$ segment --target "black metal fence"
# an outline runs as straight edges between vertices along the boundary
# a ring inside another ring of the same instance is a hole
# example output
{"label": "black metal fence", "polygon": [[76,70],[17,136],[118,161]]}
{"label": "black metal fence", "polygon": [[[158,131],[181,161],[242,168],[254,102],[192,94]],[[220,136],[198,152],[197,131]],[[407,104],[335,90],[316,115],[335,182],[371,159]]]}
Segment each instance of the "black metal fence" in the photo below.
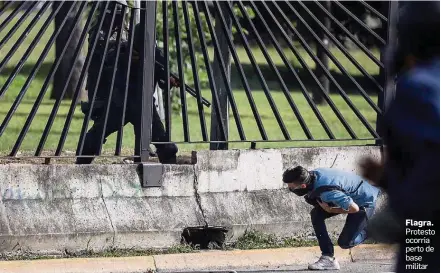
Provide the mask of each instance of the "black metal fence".
{"label": "black metal fence", "polygon": [[[378,142],[380,138],[376,128],[376,118],[384,112],[384,102],[394,92],[390,85],[391,75],[385,69],[381,52],[388,41],[394,41],[392,20],[397,8],[396,2],[281,1],[183,2],[140,2],[140,7],[133,7],[124,2],[46,2],[41,3],[2,2],[0,9],[0,151],[3,157],[63,157],[83,155],[87,133],[93,124],[102,123],[97,155],[132,155],[134,146],[143,163],[149,159],[149,146],[153,143],[203,144],[202,148],[223,149],[235,147],[235,143],[247,143],[253,148],[271,143],[283,146],[300,145],[318,145],[338,141],[345,144]],[[158,127],[158,117],[163,120],[165,132],[158,137],[153,136]],[[135,136],[124,127],[128,121],[135,125]],[[80,100],[86,100],[86,93],[88,102],[81,111]],[[158,80],[164,91],[155,89]],[[106,138],[110,138],[103,151],[102,144]],[[367,46],[367,39],[375,41]],[[155,48],[162,49],[162,57]],[[156,91],[156,107],[153,99]],[[172,88],[177,81],[180,86]]]}

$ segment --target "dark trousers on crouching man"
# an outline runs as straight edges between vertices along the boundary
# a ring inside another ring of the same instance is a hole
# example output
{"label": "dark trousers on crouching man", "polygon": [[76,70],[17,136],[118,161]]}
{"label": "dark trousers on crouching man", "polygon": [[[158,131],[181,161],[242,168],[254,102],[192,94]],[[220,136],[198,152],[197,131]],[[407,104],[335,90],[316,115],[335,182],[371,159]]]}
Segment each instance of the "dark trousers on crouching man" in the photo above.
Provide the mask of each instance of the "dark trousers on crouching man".
{"label": "dark trousers on crouching man", "polygon": [[[342,230],[337,242],[342,249],[349,249],[362,243],[366,240],[367,236],[366,230],[369,220],[372,216],[375,208],[360,208],[360,211],[356,213],[348,214],[346,220],[343,230]],[[326,212],[321,207],[317,206],[311,210],[311,220],[320,248],[322,255],[333,257],[334,255],[334,247],[327,230],[325,220],[340,214],[334,214]]]}

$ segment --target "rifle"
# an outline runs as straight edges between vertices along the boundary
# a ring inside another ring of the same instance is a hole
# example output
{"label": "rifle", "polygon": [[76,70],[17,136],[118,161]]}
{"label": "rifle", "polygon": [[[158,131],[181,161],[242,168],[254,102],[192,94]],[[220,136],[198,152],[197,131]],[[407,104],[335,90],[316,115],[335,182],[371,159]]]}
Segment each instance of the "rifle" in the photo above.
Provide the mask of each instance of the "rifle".
{"label": "rifle", "polygon": [[[191,95],[196,98],[197,98],[197,94],[195,90],[189,86],[185,84],[185,90]],[[210,107],[211,105],[211,104],[208,100],[203,97],[202,98],[202,102],[205,106]],[[160,67],[163,72],[165,69],[163,64],[157,60],[156,59],[156,64]],[[180,81],[179,77],[173,73],[170,73],[170,76],[174,78],[175,80]]]}
{"label": "rifle", "polygon": [[[84,114],[87,114],[90,109],[90,105],[89,102],[81,102],[81,109]],[[197,98],[197,94],[195,90],[186,84],[185,87],[186,91],[194,97]],[[211,103],[206,99],[202,97],[202,102],[204,106],[211,107]],[[99,101],[96,101],[94,105],[95,110],[104,106],[104,103],[100,103]],[[90,119],[95,120],[99,115],[98,111],[93,114]],[[180,81],[179,77],[173,73],[170,73],[170,76],[174,78],[175,80]],[[163,64],[156,60],[156,64],[159,65],[160,69],[164,71],[164,67]]]}

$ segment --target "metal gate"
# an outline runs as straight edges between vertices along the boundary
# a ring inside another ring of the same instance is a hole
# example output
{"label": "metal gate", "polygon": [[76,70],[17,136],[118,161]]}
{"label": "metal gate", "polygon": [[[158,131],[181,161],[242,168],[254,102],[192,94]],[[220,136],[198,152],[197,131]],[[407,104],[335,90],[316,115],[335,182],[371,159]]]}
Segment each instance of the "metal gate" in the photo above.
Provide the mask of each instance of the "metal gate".
{"label": "metal gate", "polygon": [[[166,136],[152,144],[171,142],[184,145],[180,149],[214,149],[327,145],[339,143],[343,145],[372,144],[381,141],[376,126],[377,117],[384,112],[384,103],[394,92],[386,83],[391,81],[391,73],[386,73],[382,53],[384,48],[394,37],[393,22],[397,7],[397,2],[337,1],[222,1],[182,1],[140,2],[139,8],[131,2],[4,2],[0,4],[0,150],[1,157],[73,157],[81,155],[87,131],[92,125],[93,110],[82,114],[79,101],[83,99],[87,81],[92,78],[96,83],[87,89],[90,109],[96,108],[99,94],[108,94],[101,106],[105,129],[112,123],[114,134],[107,138],[107,130],[101,131],[101,140],[110,139],[98,151],[103,156],[133,156],[133,133],[124,127],[133,96],[138,96],[141,139],[139,154],[143,162],[148,160],[152,134],[154,75],[159,66],[166,79],[173,77],[179,81],[180,87],[172,89],[167,79],[157,97],[162,110]],[[139,70],[120,69],[131,66],[132,58],[121,58],[123,43],[127,56],[134,56],[134,47],[138,47]],[[116,121],[113,115],[116,92],[120,95],[118,102],[122,110]],[[160,62],[155,54],[155,46],[163,50],[164,58]],[[134,88],[130,83],[136,71],[138,81]],[[135,26],[139,21],[140,33],[135,38]],[[99,47],[101,58],[93,58]],[[105,89],[101,88],[101,81],[109,82]]]}

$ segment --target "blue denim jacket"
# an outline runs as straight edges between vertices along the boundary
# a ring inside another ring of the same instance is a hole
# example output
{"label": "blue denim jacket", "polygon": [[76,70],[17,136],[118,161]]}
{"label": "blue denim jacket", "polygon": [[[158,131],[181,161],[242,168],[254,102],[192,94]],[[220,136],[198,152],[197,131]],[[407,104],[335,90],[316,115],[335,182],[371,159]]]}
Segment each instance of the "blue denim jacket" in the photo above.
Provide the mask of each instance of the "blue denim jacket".
{"label": "blue denim jacket", "polygon": [[338,190],[323,192],[320,196],[321,200],[328,203],[333,203],[343,209],[348,210],[351,202],[355,202],[358,206],[369,207],[373,208],[379,193],[379,189],[371,185],[365,180],[356,174],[335,169],[327,168],[319,168],[312,171],[317,176],[313,186],[315,189],[321,186],[334,185],[339,186],[348,193],[346,194],[341,191],[336,191]]}

